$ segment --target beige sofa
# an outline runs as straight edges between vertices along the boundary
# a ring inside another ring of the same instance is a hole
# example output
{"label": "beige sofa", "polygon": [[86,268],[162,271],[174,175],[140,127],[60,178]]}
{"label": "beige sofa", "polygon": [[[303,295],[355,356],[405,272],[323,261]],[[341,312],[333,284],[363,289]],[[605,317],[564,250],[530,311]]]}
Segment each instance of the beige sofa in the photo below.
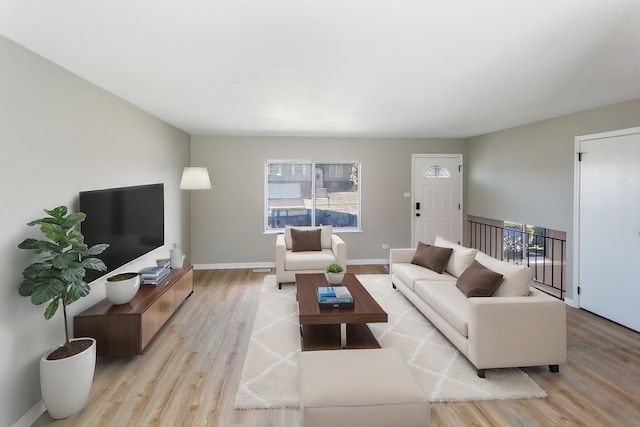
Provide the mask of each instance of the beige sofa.
{"label": "beige sofa", "polygon": [[333,234],[332,226],[310,227],[292,227],[296,230],[309,230],[320,229],[320,245],[319,250],[301,251],[294,251],[292,235],[290,226],[286,226],[283,234],[276,235],[276,276],[279,288],[281,289],[283,283],[291,282],[295,282],[295,274],[310,273],[323,273],[328,265],[332,263],[336,263],[342,266],[346,271],[347,254],[346,243],[337,235]]}
{"label": "beige sofa", "polygon": [[[566,362],[567,349],[566,338],[566,307],[562,301],[530,287],[532,273],[530,268],[498,260],[474,249],[466,248],[437,237],[433,246],[452,248],[452,253],[442,274],[412,263],[416,248],[390,249],[390,274],[393,285],[409,299],[468,359],[477,369],[478,376],[485,377],[485,369],[549,365],[551,372],[557,372],[560,364]],[[474,259],[487,268],[504,276],[492,296],[467,298],[456,286],[457,279],[471,264]]]}

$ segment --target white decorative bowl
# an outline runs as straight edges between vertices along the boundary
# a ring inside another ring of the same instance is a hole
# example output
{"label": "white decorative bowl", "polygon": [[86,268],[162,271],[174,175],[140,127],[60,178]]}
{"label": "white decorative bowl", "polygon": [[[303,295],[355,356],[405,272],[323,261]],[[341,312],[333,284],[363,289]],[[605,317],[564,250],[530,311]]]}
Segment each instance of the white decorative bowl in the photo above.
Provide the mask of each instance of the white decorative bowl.
{"label": "white decorative bowl", "polygon": [[327,281],[331,284],[336,285],[341,284],[344,278],[344,272],[338,273],[329,273],[325,272],[325,276]]}
{"label": "white decorative bowl", "polygon": [[[112,304],[119,305],[125,304],[131,301],[136,294],[140,286],[140,277],[138,273],[122,273],[108,278],[105,284],[105,288],[107,297],[112,303]],[[121,279],[124,277],[128,277],[125,279]]]}

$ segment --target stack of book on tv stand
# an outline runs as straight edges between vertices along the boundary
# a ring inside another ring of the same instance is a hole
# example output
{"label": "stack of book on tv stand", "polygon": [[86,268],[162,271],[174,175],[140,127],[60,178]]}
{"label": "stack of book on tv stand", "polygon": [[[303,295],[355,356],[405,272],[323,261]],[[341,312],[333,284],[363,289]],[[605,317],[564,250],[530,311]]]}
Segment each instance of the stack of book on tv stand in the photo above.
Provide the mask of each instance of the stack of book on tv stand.
{"label": "stack of book on tv stand", "polygon": [[354,308],[354,300],[348,289],[344,286],[337,286],[335,287],[318,287],[317,292],[319,307],[322,308]]}
{"label": "stack of book on tv stand", "polygon": [[158,262],[158,266],[144,268],[139,272],[141,276],[142,284],[144,285],[157,286],[163,282],[168,276],[170,272],[170,263],[167,259],[166,262]]}

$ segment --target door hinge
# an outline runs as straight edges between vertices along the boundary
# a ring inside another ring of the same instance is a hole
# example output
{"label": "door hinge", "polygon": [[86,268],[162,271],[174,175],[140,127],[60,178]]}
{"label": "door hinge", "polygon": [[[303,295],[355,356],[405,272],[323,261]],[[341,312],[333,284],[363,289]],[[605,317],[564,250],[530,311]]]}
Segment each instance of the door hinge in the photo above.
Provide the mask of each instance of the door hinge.
{"label": "door hinge", "polygon": [[462,209],[461,208],[461,204],[459,202],[458,204],[458,210]]}
{"label": "door hinge", "polygon": [[459,173],[460,171],[461,173],[462,165],[459,165],[458,169]]}
{"label": "door hinge", "polygon": [[578,161],[582,161],[582,156],[583,152],[579,152],[577,153],[578,157]]}
{"label": "door hinge", "polygon": [[577,288],[577,294],[580,295],[581,293],[581,288],[579,285]]}

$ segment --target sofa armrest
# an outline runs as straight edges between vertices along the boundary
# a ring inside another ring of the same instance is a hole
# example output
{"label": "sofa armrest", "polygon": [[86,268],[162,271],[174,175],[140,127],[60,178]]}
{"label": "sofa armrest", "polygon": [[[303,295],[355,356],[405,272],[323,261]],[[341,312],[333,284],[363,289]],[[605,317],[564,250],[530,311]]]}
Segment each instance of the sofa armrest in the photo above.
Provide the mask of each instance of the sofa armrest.
{"label": "sofa armrest", "polygon": [[275,257],[276,267],[276,271],[282,271],[284,270],[286,251],[286,245],[285,238],[284,234],[278,234],[276,238],[276,252]]}
{"label": "sofa armrest", "polygon": [[567,352],[566,329],[566,307],[563,302],[532,288],[530,295],[523,297],[490,297],[469,299],[469,358],[478,369],[505,367],[535,366],[548,364],[555,365],[566,362]]}
{"label": "sofa armrest", "polygon": [[415,254],[416,250],[415,248],[391,248],[390,251],[390,265],[394,263],[410,263],[413,258]]}
{"label": "sofa armrest", "polygon": [[346,244],[337,234],[332,234],[332,251],[336,259],[336,263],[342,266],[346,272],[347,260],[347,251]]}

